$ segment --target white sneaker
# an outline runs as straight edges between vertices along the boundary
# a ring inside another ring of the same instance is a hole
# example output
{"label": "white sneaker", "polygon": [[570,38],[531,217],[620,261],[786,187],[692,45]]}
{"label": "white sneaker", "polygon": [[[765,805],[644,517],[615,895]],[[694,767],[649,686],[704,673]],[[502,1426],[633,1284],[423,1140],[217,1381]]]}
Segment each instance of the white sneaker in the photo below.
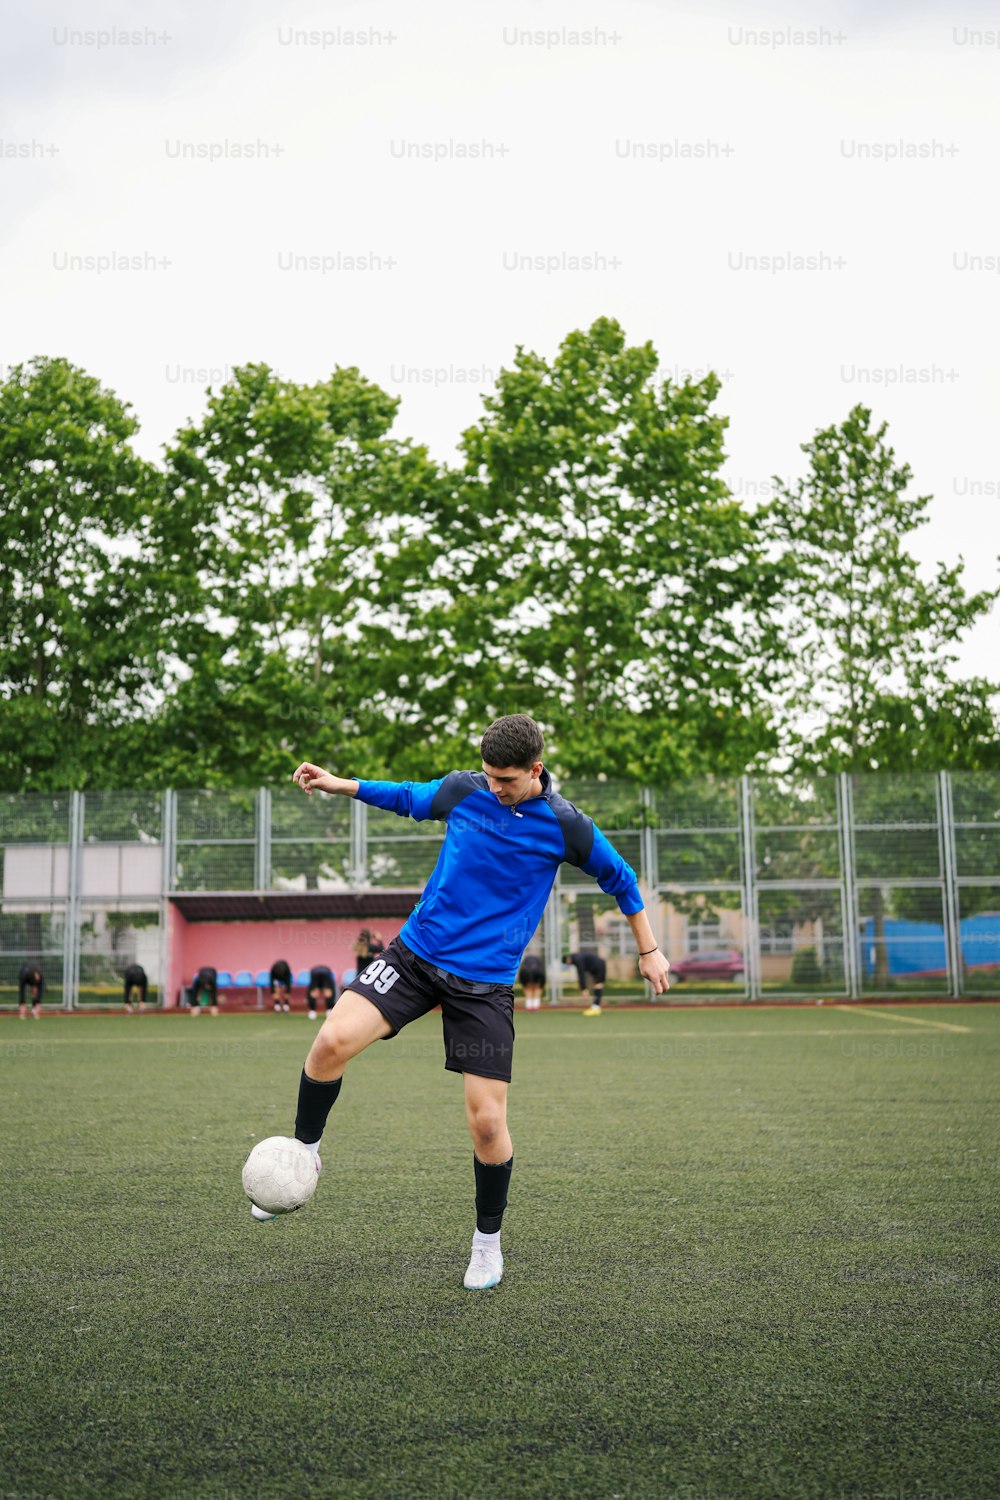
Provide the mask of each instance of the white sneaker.
{"label": "white sneaker", "polygon": [[308,1019],[313,1021],[317,1019],[317,1012],[311,1009],[308,1013]]}
{"label": "white sneaker", "polygon": [[468,1289],[489,1289],[499,1284],[503,1274],[503,1255],[499,1248],[493,1249],[473,1245],[470,1262],[464,1277],[464,1286]]}

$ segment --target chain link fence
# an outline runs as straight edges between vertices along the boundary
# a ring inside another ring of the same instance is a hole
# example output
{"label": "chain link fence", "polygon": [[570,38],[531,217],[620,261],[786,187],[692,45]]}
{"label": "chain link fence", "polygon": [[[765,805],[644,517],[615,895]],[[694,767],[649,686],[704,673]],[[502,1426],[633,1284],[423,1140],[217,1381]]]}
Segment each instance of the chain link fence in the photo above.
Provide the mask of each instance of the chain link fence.
{"label": "chain link fence", "polygon": [[[1000,995],[1000,774],[961,773],[712,779],[661,788],[598,781],[563,783],[560,792],[590,814],[637,872],[658,937],[673,965],[673,997],[846,999],[898,995]],[[67,1006],[120,998],[125,966],[142,963],[156,1000],[167,974],[168,904],[176,894],[419,891],[434,868],[444,825],[412,823],[359,802],[279,789],[0,795],[0,1006],[14,1004],[21,967],[38,963],[46,975],[46,1001]],[[593,947],[608,961],[607,998],[643,996],[631,933],[615,902],[580,871],[563,863],[539,930],[517,934],[528,949],[545,957],[554,999],[576,986],[562,955]]]}

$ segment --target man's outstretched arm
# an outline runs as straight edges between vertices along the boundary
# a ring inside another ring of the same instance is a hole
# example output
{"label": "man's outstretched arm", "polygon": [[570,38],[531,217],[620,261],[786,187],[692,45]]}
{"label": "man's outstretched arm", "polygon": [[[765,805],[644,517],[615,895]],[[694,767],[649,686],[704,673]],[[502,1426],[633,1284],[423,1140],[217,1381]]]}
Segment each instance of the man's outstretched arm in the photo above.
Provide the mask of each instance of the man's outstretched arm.
{"label": "man's outstretched arm", "polygon": [[358,780],[339,778],[311,763],[303,762],[295,771],[292,778],[293,782],[300,785],[309,796],[315,790],[354,797],[358,794],[359,784]]}
{"label": "man's outstretched arm", "polygon": [[309,794],[316,790],[358,798],[361,802],[421,821],[431,817],[434,798],[442,783],[443,778],[428,783],[375,781],[339,778],[310,763],[302,763],[293,775],[293,779]]}

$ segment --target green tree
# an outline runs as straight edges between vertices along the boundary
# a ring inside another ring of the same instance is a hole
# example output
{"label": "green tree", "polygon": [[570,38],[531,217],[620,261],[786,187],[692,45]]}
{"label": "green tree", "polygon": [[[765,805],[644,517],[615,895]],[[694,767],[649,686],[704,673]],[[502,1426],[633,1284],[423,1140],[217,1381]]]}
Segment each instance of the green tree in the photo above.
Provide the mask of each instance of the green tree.
{"label": "green tree", "polygon": [[758,548],[753,525],[719,478],[726,420],[711,410],[719,388],[715,377],[678,384],[656,380],[658,357],[651,343],[630,348],[618,323],[601,318],[589,330],[570,333],[551,362],[519,347],[512,369],[503,370],[481,418],[462,437],[463,464],[419,533],[409,538],[392,565],[393,615],[383,623],[387,645],[417,627],[424,639],[420,679],[402,680],[385,658],[382,686],[387,698],[403,683],[425,748],[469,755],[474,732],[495,716],[517,710],[531,713],[552,730],[549,760],[565,775],[660,779],[743,767],[772,743],[767,719],[759,706],[759,684],[768,674],[767,614],[778,580]]}
{"label": "green tree", "polygon": [[[364,744],[368,769],[385,759],[388,734],[375,708],[367,626],[376,610],[385,608],[383,566],[437,484],[439,473],[422,448],[389,437],[398,402],[352,369],[338,369],[324,382],[305,386],[281,379],[265,365],[247,365],[210,398],[203,420],[182,430],[167,452],[166,487],[173,506],[161,537],[164,565],[175,577],[183,605],[177,635],[177,657],[183,665],[162,717],[163,763],[174,784],[211,784],[235,775],[247,782],[282,778],[295,755],[326,756],[341,766]],[[394,641],[394,669],[407,653]]]}
{"label": "green tree", "polygon": [[11,789],[76,787],[105,782],[120,726],[152,703],[161,667],[160,617],[151,591],[148,522],[158,489],[155,471],[135,454],[129,443],[138,426],[128,407],[90,375],[63,359],[40,359],[14,368],[0,388],[0,695],[0,784]]}
{"label": "green tree", "polygon": [[873,425],[871,412],[859,404],[842,424],[822,430],[802,448],[809,458],[809,472],[793,486],[776,479],[777,493],[766,518],[774,546],[789,577],[785,589],[789,671],[778,700],[785,706],[786,743],[796,766],[829,770],[922,770],[954,763],[969,767],[1000,764],[1000,739],[994,701],[997,685],[976,679],[957,682],[952,672],[960,639],[988,612],[1000,589],[968,594],[962,583],[963,564],[939,564],[932,580],[925,581],[906,545],[912,532],[925,522],[928,499],[910,494],[911,469],[898,463],[886,440],[887,424]]}

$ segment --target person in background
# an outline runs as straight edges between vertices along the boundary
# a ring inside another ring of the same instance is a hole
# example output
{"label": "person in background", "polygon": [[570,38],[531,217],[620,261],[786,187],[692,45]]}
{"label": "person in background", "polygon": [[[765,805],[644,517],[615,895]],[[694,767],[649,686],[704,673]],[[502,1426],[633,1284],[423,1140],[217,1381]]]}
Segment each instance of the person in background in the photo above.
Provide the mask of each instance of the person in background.
{"label": "person in background", "polygon": [[320,965],[311,968],[308,988],[309,1020],[317,1019],[321,1001],[325,1013],[328,1014],[336,1002],[338,992],[336,977],[328,966]]}
{"label": "person in background", "polygon": [[525,954],[519,970],[519,981],[524,989],[526,1011],[540,1009],[546,977],[544,960],[538,954]]}
{"label": "person in background", "polygon": [[359,933],[354,945],[354,952],[356,967],[358,972],[365,968],[370,960],[371,953],[372,935],[369,929],[363,927]]}
{"label": "person in background", "polygon": [[139,1013],[143,1013],[146,1007],[148,988],[147,976],[143,967],[137,964],[131,964],[126,967],[123,975],[124,983],[124,1005],[126,1014],[133,1014],[133,1001],[137,999]]}
{"label": "person in background", "polygon": [[271,965],[270,974],[271,996],[275,1013],[290,1012],[290,1006],[292,975],[290,967],[285,960],[277,960]]}
{"label": "person in background", "polygon": [[[576,968],[579,985],[582,997],[590,1002],[583,1012],[585,1016],[596,1016],[602,1014],[603,989],[606,978],[606,961],[592,949],[581,949],[578,953],[563,954],[563,965],[573,964]],[[590,992],[591,984],[593,980],[593,996]]]}
{"label": "person in background", "polygon": [[381,933],[373,929],[369,932],[368,949],[368,961],[382,954],[385,950],[385,944]]}
{"label": "person in background", "polygon": [[19,976],[18,989],[19,1017],[23,1019],[27,1016],[27,997],[30,991],[32,1016],[40,1019],[45,984],[44,975],[38,964],[26,963],[21,969]]}
{"label": "person in background", "polygon": [[219,1015],[217,983],[217,970],[211,966],[202,966],[195,977],[191,989],[191,1013],[196,1016],[204,1005],[212,1015]]}

